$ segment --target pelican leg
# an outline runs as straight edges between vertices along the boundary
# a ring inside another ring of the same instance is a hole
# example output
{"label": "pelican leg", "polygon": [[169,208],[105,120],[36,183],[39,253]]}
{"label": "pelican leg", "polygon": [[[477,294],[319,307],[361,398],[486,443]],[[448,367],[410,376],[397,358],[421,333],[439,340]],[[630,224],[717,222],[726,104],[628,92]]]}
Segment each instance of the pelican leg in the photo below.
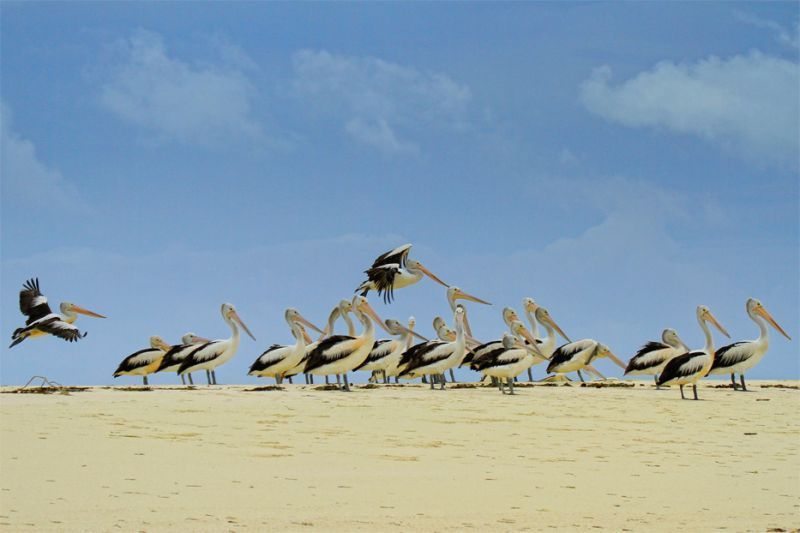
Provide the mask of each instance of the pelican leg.
{"label": "pelican leg", "polygon": [[449,370],[450,378],[451,382],[454,383],[456,382],[454,375],[454,371],[452,368]]}
{"label": "pelican leg", "polygon": [[293,384],[292,377],[290,376],[287,378],[290,384]]}
{"label": "pelican leg", "polygon": [[656,375],[654,375],[654,379],[656,386],[657,389],[660,389],[660,386],[658,382],[658,376]]}
{"label": "pelican leg", "polygon": [[207,383],[209,386],[211,383],[211,376],[209,370],[206,369]]}
{"label": "pelican leg", "polygon": [[[502,379],[497,379],[497,383],[499,389],[502,394],[505,394],[505,391],[503,387],[503,383]],[[493,379],[496,379],[496,378],[493,377]]]}
{"label": "pelican leg", "polygon": [[579,377],[581,382],[584,383],[585,383],[585,381],[580,370],[577,370],[577,373]]}
{"label": "pelican leg", "polygon": [[736,390],[739,386],[735,379],[735,373],[731,373],[730,378],[731,376],[731,385],[734,390]]}
{"label": "pelican leg", "polygon": [[280,375],[276,375],[275,378],[276,385],[280,385],[282,382],[283,377]]}
{"label": "pelican leg", "polygon": [[345,373],[342,374],[342,377],[344,385],[344,390],[348,392],[350,392],[349,382],[346,371]]}
{"label": "pelican leg", "polygon": [[384,384],[388,384],[389,383],[389,379],[387,375],[386,370],[383,370],[383,382]]}
{"label": "pelican leg", "polygon": [[533,382],[532,369],[530,367],[527,369],[528,379],[529,377],[529,382]]}
{"label": "pelican leg", "polygon": [[[434,378],[435,377],[431,376],[430,383],[430,389],[433,390],[434,390]],[[424,375],[423,377],[423,382],[428,382],[424,379],[425,377]]]}
{"label": "pelican leg", "polygon": [[148,384],[148,378],[145,374],[143,377],[143,385],[147,386]]}
{"label": "pelican leg", "polygon": [[193,385],[193,379],[191,373],[189,373],[187,374],[188,380],[190,385]]}
{"label": "pelican leg", "polygon": [[184,385],[186,384],[185,377],[182,373],[180,376],[183,386]]}
{"label": "pelican leg", "polygon": [[331,384],[329,382],[329,376],[327,375],[325,375],[325,384],[327,385]]}
{"label": "pelican leg", "polygon": [[745,379],[743,374],[740,374],[740,377],[742,390],[746,392],[747,391],[745,383]]}
{"label": "pelican leg", "polygon": [[214,370],[211,371],[212,380],[214,385],[217,385],[216,375]]}
{"label": "pelican leg", "polygon": [[510,392],[509,394],[513,395],[515,394],[514,389],[514,379],[510,378],[507,378],[509,388]]}
{"label": "pelican leg", "polygon": [[693,386],[694,400],[698,400],[697,389],[697,388],[696,384],[693,384]]}
{"label": "pelican leg", "polygon": [[428,383],[427,378],[424,374],[422,377],[422,383]]}
{"label": "pelican leg", "polygon": [[685,399],[684,393],[683,390],[683,386],[681,383],[680,388],[681,398],[684,399]]}
{"label": "pelican leg", "polygon": [[441,381],[440,384],[440,390],[444,390],[445,389],[445,385],[447,381],[444,373],[440,374]]}

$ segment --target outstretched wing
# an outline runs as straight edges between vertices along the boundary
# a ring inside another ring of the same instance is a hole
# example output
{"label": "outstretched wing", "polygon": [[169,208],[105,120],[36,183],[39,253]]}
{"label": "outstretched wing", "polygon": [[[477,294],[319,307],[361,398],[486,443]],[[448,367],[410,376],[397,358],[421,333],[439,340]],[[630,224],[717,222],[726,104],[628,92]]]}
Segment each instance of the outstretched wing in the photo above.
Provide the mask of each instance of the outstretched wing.
{"label": "outstretched wing", "polygon": [[30,325],[31,323],[44,317],[52,313],[46,298],[40,291],[38,278],[33,278],[25,282],[22,289],[19,294],[19,302],[21,313],[28,317],[26,321],[26,325]]}
{"label": "outstretched wing", "polygon": [[405,244],[400,246],[381,255],[373,262],[372,267],[373,268],[389,264],[396,264],[401,267],[405,266],[406,261],[412,246],[411,244]]}
{"label": "outstretched wing", "polygon": [[368,282],[371,282],[379,295],[383,297],[384,303],[391,303],[393,296],[394,282],[397,275],[401,268],[399,264],[395,263],[391,263],[372,267],[364,272],[367,274]]}
{"label": "outstretched wing", "polygon": [[62,320],[58,315],[52,314],[51,318],[47,318],[39,321],[35,324],[35,328],[45,333],[61,338],[70,342],[74,342],[80,339],[86,335],[85,333],[82,334],[77,327]]}

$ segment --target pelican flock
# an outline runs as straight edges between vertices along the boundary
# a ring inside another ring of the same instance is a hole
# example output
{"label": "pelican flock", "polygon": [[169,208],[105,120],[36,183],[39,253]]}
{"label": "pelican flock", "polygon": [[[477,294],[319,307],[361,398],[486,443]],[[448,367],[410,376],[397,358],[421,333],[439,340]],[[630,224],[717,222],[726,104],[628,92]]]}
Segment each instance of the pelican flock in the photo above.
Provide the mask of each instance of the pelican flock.
{"label": "pelican flock", "polygon": [[[537,364],[547,363],[545,380],[574,373],[584,383],[584,372],[599,380],[606,379],[593,364],[600,358],[607,358],[624,370],[624,376],[652,376],[657,388],[676,384],[685,400],[684,385],[692,385],[694,399],[698,399],[697,383],[709,374],[730,375],[732,389],[747,391],[744,374],[758,364],[769,348],[768,326],[792,340],[758,299],[747,299],[746,313],[759,329],[759,338],[716,348],[709,324],[730,337],[706,306],[697,306],[695,315],[706,342],[702,348],[691,351],[674,329],[664,328],[660,341],[647,341],[625,365],[606,344],[592,338],[572,341],[543,306],[528,296],[521,302],[527,327],[513,308],[505,306],[499,316],[507,329],[499,339],[483,342],[474,337],[465,302],[490,306],[490,302],[447,284],[410,255],[411,244],[406,244],[379,255],[365,272],[368,278],[359,285],[353,297],[341,299],[330,312],[324,329],[320,329],[290,306],[283,312],[293,343],[269,345],[250,365],[248,375],[272,378],[279,384],[303,372],[309,385],[314,383],[313,376],[324,376],[327,385],[334,376],[339,390],[350,391],[349,372],[369,372],[371,382],[421,379],[433,389],[444,390],[448,381],[455,382],[454,370],[462,366],[492,380],[503,394],[515,394],[515,381],[527,371],[528,381],[534,381],[533,371]],[[213,340],[187,332],[176,345],[169,345],[159,336],[149,337],[149,346],[124,357],[112,376],[138,376],[146,386],[151,373],[176,372],[184,384],[195,385],[191,373],[205,370],[207,385],[217,385],[216,369],[233,358],[239,349],[242,331],[256,340],[231,303],[221,305],[221,315],[231,332],[230,338]],[[68,302],[60,303],[60,314],[52,312],[36,277],[26,281],[19,295],[20,312],[26,317],[25,325],[13,330],[11,348],[29,338],[55,336],[72,343],[87,336],[74,325],[79,314],[99,318],[106,317]],[[410,317],[406,325],[395,319],[382,320],[366,297],[372,290],[388,305],[395,299],[395,291],[413,285],[426,276],[446,288],[445,297],[453,320],[451,328],[441,315],[433,319],[433,341],[416,331],[416,319]],[[334,333],[339,319],[346,325],[347,334]],[[390,336],[380,339],[375,336],[378,326]],[[320,334],[314,341],[309,335],[310,331]],[[567,343],[556,347],[559,336]]]}

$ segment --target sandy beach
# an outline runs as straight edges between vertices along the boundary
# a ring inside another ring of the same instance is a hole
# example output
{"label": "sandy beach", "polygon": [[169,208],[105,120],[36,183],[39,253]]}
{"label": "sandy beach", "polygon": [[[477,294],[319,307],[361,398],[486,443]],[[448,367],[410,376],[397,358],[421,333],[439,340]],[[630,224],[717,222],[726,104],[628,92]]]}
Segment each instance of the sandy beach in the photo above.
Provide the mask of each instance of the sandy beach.
{"label": "sandy beach", "polygon": [[749,393],[737,393],[707,381],[700,391],[702,401],[680,401],[677,389],[657,391],[649,384],[621,387],[538,386],[520,389],[513,398],[486,387],[433,391],[418,385],[354,389],[350,394],[296,385],[273,391],[231,386],[190,390],[157,387],[142,391],[119,388],[91,388],[66,394],[2,394],[0,525],[7,530],[146,530],[253,530],[410,531],[592,529],[628,531],[725,529],[731,531],[792,530],[800,526],[800,391],[797,382],[753,382]]}

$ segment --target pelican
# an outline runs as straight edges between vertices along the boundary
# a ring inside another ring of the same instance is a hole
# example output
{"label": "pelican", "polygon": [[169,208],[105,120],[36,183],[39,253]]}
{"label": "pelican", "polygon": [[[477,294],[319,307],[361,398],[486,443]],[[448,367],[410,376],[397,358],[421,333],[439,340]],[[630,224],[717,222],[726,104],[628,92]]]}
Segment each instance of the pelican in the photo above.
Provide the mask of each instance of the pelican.
{"label": "pelican", "polygon": [[698,400],[696,383],[709,372],[713,364],[715,354],[712,335],[707,322],[711,322],[720,332],[729,337],[728,333],[718,322],[705,305],[697,306],[696,314],[698,322],[705,336],[705,345],[703,349],[689,352],[675,357],[666,364],[657,381],[657,385],[674,384],[679,384],[682,399],[685,399],[683,388],[685,384],[693,384],[694,400]]}
{"label": "pelican", "polygon": [[384,303],[390,303],[393,299],[393,291],[417,283],[425,275],[447,288],[448,285],[432,273],[418,261],[408,258],[412,244],[405,244],[381,255],[375,260],[370,268],[364,271],[367,275],[367,279],[355,290],[365,297],[370,290],[374,290],[383,297]]}
{"label": "pelican", "polygon": [[585,368],[588,370],[592,361],[597,358],[603,357],[607,357],[619,366],[624,369],[625,365],[613,354],[607,346],[593,339],[585,339],[568,343],[560,347],[553,353],[546,372],[565,373],[576,371],[582,383],[584,380],[580,370]]}
{"label": "pelican", "polygon": [[[199,344],[209,342],[207,338],[200,337],[193,333],[189,332],[184,335],[181,340],[181,344],[174,345],[164,355],[159,366],[154,372],[168,371],[173,372],[178,372],[183,361]],[[189,385],[193,385],[192,374],[188,374]],[[184,375],[180,375],[182,383],[185,384]]]}
{"label": "pelican", "polygon": [[124,375],[131,375],[142,376],[143,380],[143,385],[148,385],[148,375],[154,372],[156,372],[165,354],[171,347],[160,336],[152,336],[150,339],[150,348],[140,350],[124,358],[113,375],[114,378]]}
{"label": "pelican", "polygon": [[653,375],[657,388],[660,388],[658,384],[658,374],[660,374],[669,360],[678,355],[686,353],[690,351],[688,347],[679,337],[676,331],[668,328],[662,331],[661,342],[654,341],[650,341],[643,345],[631,359],[626,368],[624,375]]}
{"label": "pelican", "polygon": [[709,374],[725,374],[730,373],[733,388],[736,390],[735,373],[740,373],[741,386],[742,390],[746,391],[744,372],[755,366],[761,359],[768,349],[769,345],[767,322],[790,341],[789,336],[766,310],[761,302],[754,298],[749,298],[746,303],[746,311],[750,319],[754,321],[759,328],[760,334],[756,340],[738,342],[721,347],[717,351]]}
{"label": "pelican", "polygon": [[[495,340],[473,346],[470,352],[466,355],[462,364],[467,365],[471,365],[472,362],[493,350],[501,347],[502,343],[502,339],[500,340]],[[519,318],[515,310],[509,307],[505,307],[502,312],[503,321],[510,330],[514,322]],[[436,322],[434,322],[434,327],[438,330]],[[442,325],[444,322],[442,319]]]}
{"label": "pelican", "polygon": [[277,384],[281,384],[285,373],[295,368],[305,354],[305,347],[312,342],[302,325],[298,322],[292,322],[291,327],[292,333],[296,340],[294,345],[288,345],[273,344],[254,361],[249,370],[248,375],[263,377],[270,376],[275,378]]}
{"label": "pelican", "polygon": [[[400,357],[387,368],[386,373],[387,377],[395,376],[395,383],[399,383],[399,374],[401,373],[400,362],[403,353],[409,349],[412,346],[414,335],[408,335]],[[409,316],[407,329],[413,333],[416,324],[416,320],[414,316]]]}
{"label": "pelican", "polygon": [[[455,321],[456,339],[450,342],[435,340],[426,342],[413,346],[403,354],[400,364],[402,368],[401,377],[419,377],[425,375],[440,377],[440,390],[445,388],[444,372],[449,369],[460,365],[466,353],[466,342],[464,326],[464,308],[459,304],[456,308],[454,317]],[[429,385],[434,388],[433,378]]]}
{"label": "pelican", "polygon": [[52,312],[47,302],[47,298],[41,293],[38,278],[33,278],[25,282],[19,294],[19,304],[22,314],[27,317],[25,327],[17,328],[12,335],[11,348],[28,338],[51,335],[73,342],[85,337],[86,333],[82,333],[73,324],[77,318],[77,313],[98,318],[106,318],[106,317],[68,302],[61,302],[60,307],[61,315]]}
{"label": "pelican", "polygon": [[[333,309],[329,315],[325,329],[320,332],[320,335],[316,341],[306,345],[303,357],[295,367],[284,374],[284,378],[288,378],[291,383],[291,377],[300,373],[306,373],[306,384],[313,384],[313,375],[305,372],[305,366],[309,355],[318,345],[322,340],[332,335],[336,322],[341,315],[343,311],[348,312],[351,306],[350,300],[341,300]],[[355,329],[349,317],[345,317],[345,321],[349,324],[349,332],[355,335]],[[315,326],[311,327],[316,331],[321,331]],[[325,376],[327,385],[328,382],[328,376]]]}
{"label": "pelican", "polygon": [[181,364],[178,372],[180,375],[200,370],[206,370],[209,383],[217,384],[215,372],[215,368],[226,362],[234,356],[240,343],[240,333],[237,323],[254,340],[256,339],[239,316],[234,306],[228,302],[221,305],[221,313],[224,320],[231,329],[232,333],[230,338],[222,340],[216,340],[201,344],[190,353]]}
{"label": "pelican", "polygon": [[424,341],[429,340],[411,329],[404,326],[398,321],[393,319],[387,319],[385,323],[387,330],[398,338],[392,339],[384,339],[376,341],[367,358],[358,366],[353,370],[363,370],[375,372],[380,372],[383,376],[384,383],[388,383],[388,369],[397,369],[402,355],[406,350],[410,339],[413,336],[417,337]]}
{"label": "pelican", "polygon": [[388,330],[364,296],[356,295],[352,302],[352,311],[365,328],[360,336],[352,336],[334,335],[322,340],[309,355],[305,367],[305,372],[316,375],[329,375],[334,374],[341,375],[344,379],[344,390],[350,390],[347,372],[352,370],[361,364],[367,358],[375,343],[375,331],[373,320],[383,328]]}
{"label": "pelican", "polygon": [[[477,361],[473,362],[471,368],[491,377],[497,378],[501,393],[505,394],[502,379],[505,378],[509,389],[509,394],[514,394],[514,378],[531,365],[534,359],[534,352],[514,335],[510,333],[505,333],[501,342],[501,346],[486,354]],[[520,326],[525,327],[521,322],[515,322]]]}

